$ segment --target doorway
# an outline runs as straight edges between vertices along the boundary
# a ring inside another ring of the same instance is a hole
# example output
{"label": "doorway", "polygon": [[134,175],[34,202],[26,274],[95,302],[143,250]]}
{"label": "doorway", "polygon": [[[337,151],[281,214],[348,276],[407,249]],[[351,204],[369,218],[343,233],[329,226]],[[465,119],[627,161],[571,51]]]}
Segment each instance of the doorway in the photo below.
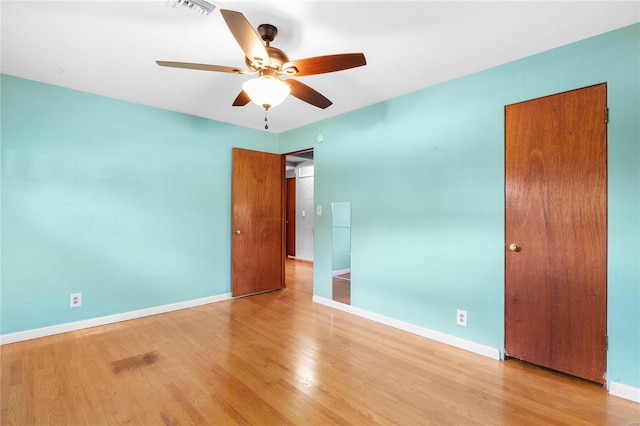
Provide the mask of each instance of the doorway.
{"label": "doorway", "polygon": [[[297,255],[290,258],[297,263],[306,262],[308,267],[312,268],[313,257],[313,220],[314,194],[313,149],[282,155],[237,148],[233,148],[232,173],[232,254],[231,269],[233,297],[252,295],[284,288],[286,284],[285,262],[290,260],[287,255],[287,222],[286,218],[287,194],[287,174],[291,168],[297,181],[291,188],[296,188],[294,196],[297,204],[293,216],[296,222],[295,233],[295,244],[292,248]],[[301,252],[306,257],[300,257]]]}
{"label": "doorway", "polygon": [[285,169],[286,191],[285,195],[286,213],[285,224],[286,254],[287,262],[292,261],[298,263],[304,263],[313,267],[314,223],[315,201],[314,197],[315,179],[314,156],[313,148],[284,154],[285,162]]}
{"label": "doorway", "polygon": [[605,83],[505,106],[505,355],[602,384],[606,384],[607,316],[607,146],[606,99],[607,87]]}

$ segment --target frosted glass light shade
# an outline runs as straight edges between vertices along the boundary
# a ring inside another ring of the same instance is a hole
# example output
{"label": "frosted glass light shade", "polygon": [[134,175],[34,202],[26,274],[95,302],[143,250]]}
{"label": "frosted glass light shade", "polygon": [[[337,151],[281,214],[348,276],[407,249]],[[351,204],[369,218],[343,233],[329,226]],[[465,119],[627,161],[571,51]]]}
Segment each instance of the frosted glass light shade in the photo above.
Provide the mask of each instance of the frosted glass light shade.
{"label": "frosted glass light shade", "polygon": [[283,102],[286,97],[290,94],[290,86],[278,78],[270,76],[262,76],[260,77],[246,81],[243,85],[243,89],[253,102],[267,109],[278,105]]}

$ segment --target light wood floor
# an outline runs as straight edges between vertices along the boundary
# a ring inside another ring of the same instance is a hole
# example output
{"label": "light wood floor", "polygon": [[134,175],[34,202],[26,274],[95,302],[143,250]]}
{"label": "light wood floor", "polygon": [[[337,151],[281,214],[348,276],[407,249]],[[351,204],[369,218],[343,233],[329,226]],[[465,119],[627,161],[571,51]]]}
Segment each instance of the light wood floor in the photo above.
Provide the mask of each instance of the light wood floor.
{"label": "light wood floor", "polygon": [[63,424],[72,425],[128,424],[133,425],[244,424],[273,425],[295,424],[496,425],[586,424],[639,425],[640,405],[609,395],[604,389],[586,382],[513,361],[501,362],[472,354],[311,302],[311,265],[288,260],[287,290],[233,300],[96,328],[1,346],[1,425]]}

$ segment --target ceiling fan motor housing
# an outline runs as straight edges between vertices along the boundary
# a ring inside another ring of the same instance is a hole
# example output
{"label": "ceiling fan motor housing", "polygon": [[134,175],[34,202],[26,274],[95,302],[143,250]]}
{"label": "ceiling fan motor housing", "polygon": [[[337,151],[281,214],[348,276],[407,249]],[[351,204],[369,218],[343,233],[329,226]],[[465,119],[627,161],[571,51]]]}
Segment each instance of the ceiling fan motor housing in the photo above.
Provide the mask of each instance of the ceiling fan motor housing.
{"label": "ceiling fan motor housing", "polygon": [[260,35],[263,41],[264,41],[268,44],[274,40],[277,35],[278,30],[276,29],[278,28],[273,25],[269,24],[261,24],[258,28],[258,32]]}
{"label": "ceiling fan motor housing", "polygon": [[278,31],[276,26],[269,24],[261,24],[258,28],[258,32],[263,41],[266,43],[265,48],[268,54],[268,60],[264,63],[257,62],[253,59],[245,57],[245,62],[248,68],[253,72],[257,72],[264,69],[272,70],[280,72],[282,71],[282,65],[290,61],[285,52],[279,49],[270,46],[270,43],[276,38]]}
{"label": "ceiling fan motor housing", "polygon": [[245,56],[245,62],[247,66],[251,71],[255,72],[261,69],[265,68],[275,70],[280,72],[283,64],[289,62],[289,59],[285,52],[277,48],[272,47],[267,45],[265,48],[267,52],[269,57],[266,63],[258,64],[254,61]]}

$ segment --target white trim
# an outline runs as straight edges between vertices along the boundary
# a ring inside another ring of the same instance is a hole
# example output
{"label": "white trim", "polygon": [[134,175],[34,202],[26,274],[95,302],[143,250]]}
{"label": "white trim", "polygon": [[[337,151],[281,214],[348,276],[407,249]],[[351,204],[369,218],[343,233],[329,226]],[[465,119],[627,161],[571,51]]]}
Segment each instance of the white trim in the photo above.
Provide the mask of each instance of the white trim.
{"label": "white trim", "polygon": [[324,305],[365,318],[427,338],[456,347],[497,360],[501,360],[501,355],[499,349],[480,344],[449,335],[389,317],[341,303],[314,295],[313,302]]}
{"label": "white trim", "polygon": [[612,381],[609,385],[609,394],[616,396],[636,402],[640,403],[640,388],[637,388],[617,382]]}
{"label": "white trim", "polygon": [[332,271],[332,276],[337,276],[346,274],[351,272],[351,268],[345,268],[347,269],[336,270]]}
{"label": "white trim", "polygon": [[122,313],[61,324],[40,328],[0,335],[0,345],[38,338],[67,332],[125,321],[144,317],[203,305],[227,300],[231,299],[231,293],[227,293],[219,295],[196,299],[132,311]]}

